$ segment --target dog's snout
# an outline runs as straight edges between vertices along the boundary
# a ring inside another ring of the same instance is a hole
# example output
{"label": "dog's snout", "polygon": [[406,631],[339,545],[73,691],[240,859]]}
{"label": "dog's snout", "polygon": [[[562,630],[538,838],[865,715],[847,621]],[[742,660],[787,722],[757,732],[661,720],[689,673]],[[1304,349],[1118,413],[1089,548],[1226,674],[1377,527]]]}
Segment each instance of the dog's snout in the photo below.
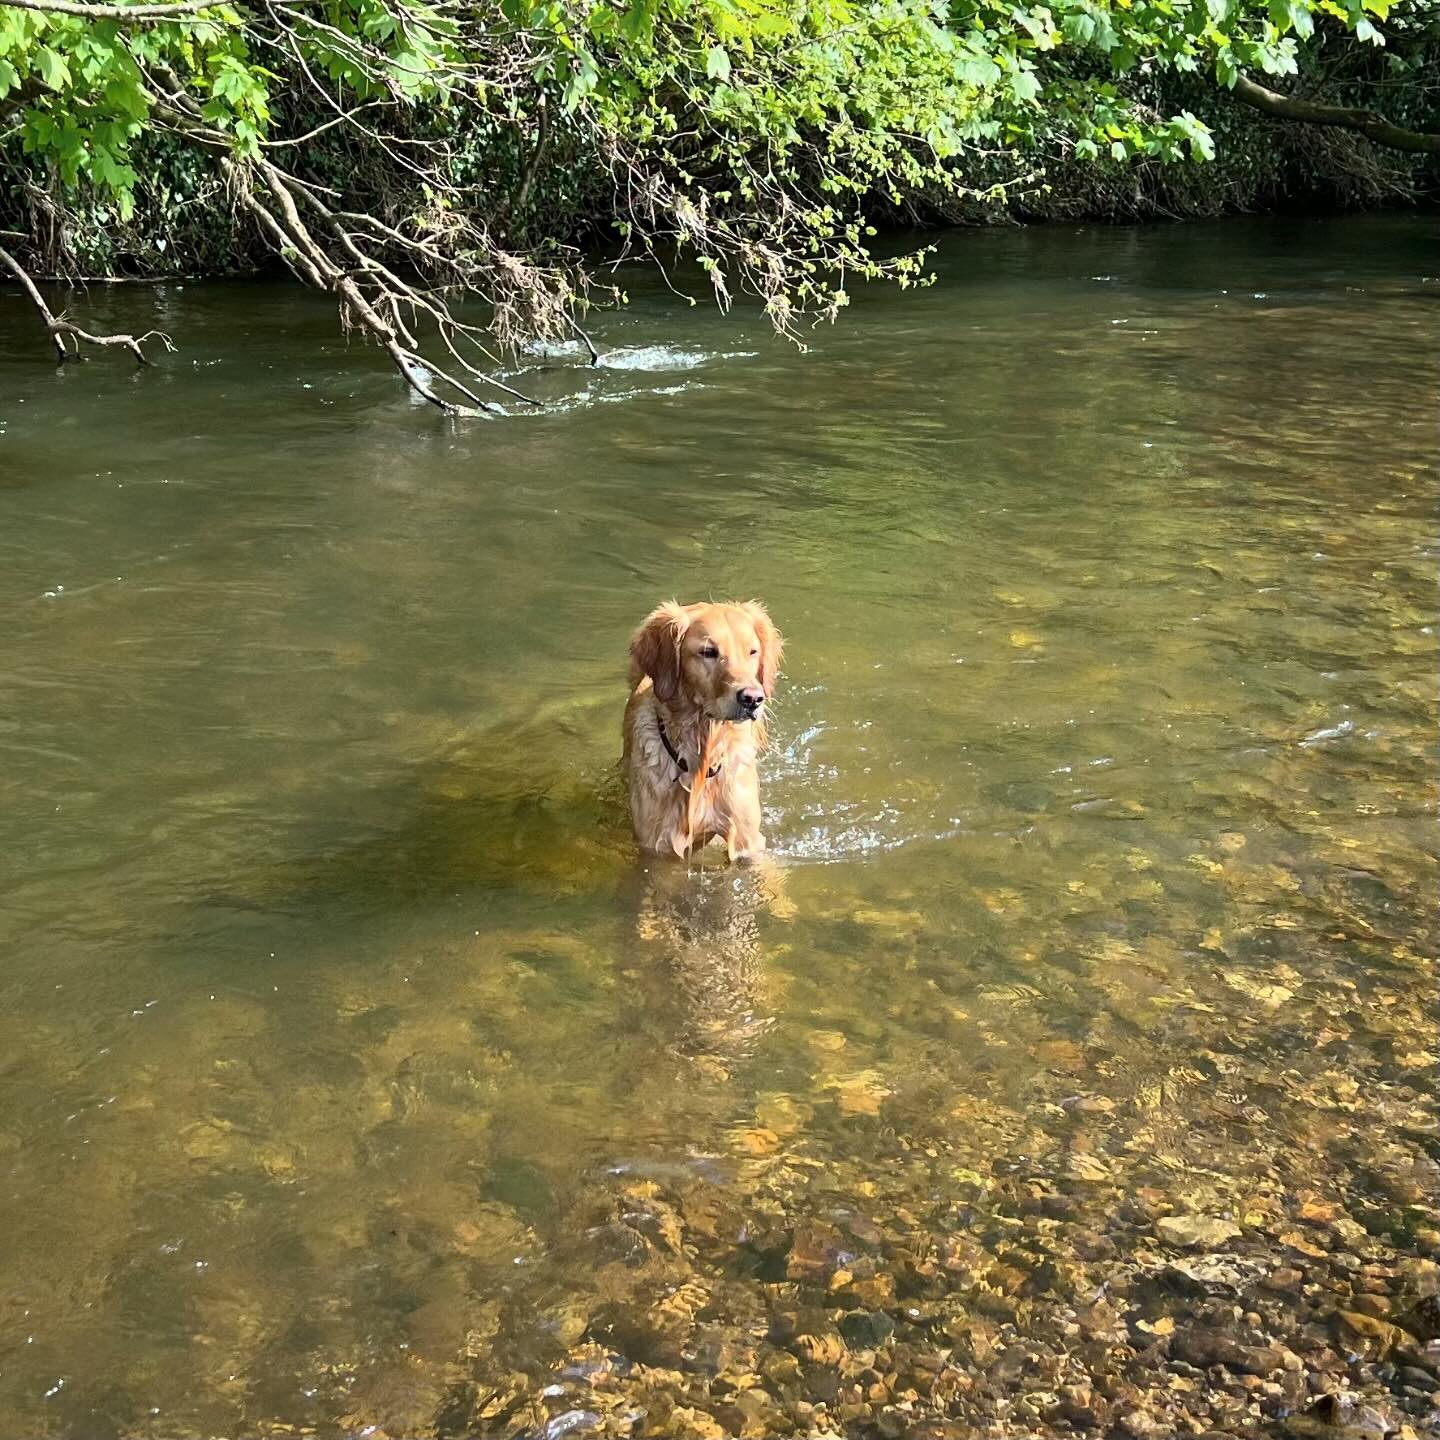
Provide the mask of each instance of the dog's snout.
{"label": "dog's snout", "polygon": [[758,687],[745,687],[738,690],[738,702],[741,709],[749,714],[753,714],[761,708],[765,701],[765,693],[763,689]]}

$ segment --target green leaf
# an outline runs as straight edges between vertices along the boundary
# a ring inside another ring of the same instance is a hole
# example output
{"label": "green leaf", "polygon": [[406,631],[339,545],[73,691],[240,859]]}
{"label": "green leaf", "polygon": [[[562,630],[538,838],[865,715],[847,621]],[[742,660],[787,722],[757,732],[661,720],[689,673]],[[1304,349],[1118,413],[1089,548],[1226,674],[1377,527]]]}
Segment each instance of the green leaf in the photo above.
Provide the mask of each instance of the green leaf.
{"label": "green leaf", "polygon": [[1002,73],[1000,66],[987,55],[972,53],[957,59],[954,65],[954,76],[963,83],[982,88],[994,84],[1000,77]]}
{"label": "green leaf", "polygon": [[35,67],[43,83],[52,90],[59,91],[71,83],[71,76],[66,60],[49,46],[41,45],[34,52]]}
{"label": "green leaf", "polygon": [[728,81],[731,75],[731,64],[728,52],[723,46],[716,45],[709,48],[706,57],[706,71],[707,77],[713,80]]}
{"label": "green leaf", "polygon": [[658,0],[635,0],[625,11],[620,23],[621,34],[628,40],[637,44],[647,44],[653,37],[656,11]]}
{"label": "green leaf", "polygon": [[572,60],[571,76],[564,93],[564,109],[571,114],[586,96],[594,91],[599,81],[599,71],[594,59],[588,50],[579,48]]}
{"label": "green leaf", "polygon": [[1009,86],[1012,94],[1017,102],[1026,103],[1035,101],[1040,94],[1040,82],[1033,71],[1024,69],[1015,71],[1010,77]]}

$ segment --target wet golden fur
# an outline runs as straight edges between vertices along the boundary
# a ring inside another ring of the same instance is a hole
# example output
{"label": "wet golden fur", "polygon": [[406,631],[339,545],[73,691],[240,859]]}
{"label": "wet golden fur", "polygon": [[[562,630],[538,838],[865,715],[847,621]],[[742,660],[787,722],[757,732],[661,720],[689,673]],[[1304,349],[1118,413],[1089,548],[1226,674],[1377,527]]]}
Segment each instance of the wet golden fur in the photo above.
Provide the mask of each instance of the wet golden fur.
{"label": "wet golden fur", "polygon": [[[624,718],[624,765],[636,838],[646,850],[683,856],[717,838],[724,839],[731,859],[752,859],[764,850],[756,760],[765,743],[765,719],[782,658],[782,638],[762,605],[754,601],[741,604],[663,604],[651,613],[633,635],[630,653],[631,694]],[[754,719],[747,718],[740,696],[758,689],[765,699]],[[689,769],[681,773],[664,746],[660,726]],[[720,767],[712,779],[706,773],[718,763]]]}

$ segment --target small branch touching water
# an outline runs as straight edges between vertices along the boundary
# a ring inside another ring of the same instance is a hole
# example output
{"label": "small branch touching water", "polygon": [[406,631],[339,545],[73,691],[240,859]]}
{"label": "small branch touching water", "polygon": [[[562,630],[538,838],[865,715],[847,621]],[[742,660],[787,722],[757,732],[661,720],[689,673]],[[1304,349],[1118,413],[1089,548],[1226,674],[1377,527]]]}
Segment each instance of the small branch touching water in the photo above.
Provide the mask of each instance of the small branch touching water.
{"label": "small branch touching water", "polygon": [[[142,347],[146,341],[157,340],[168,352],[175,349],[170,337],[162,332],[153,330],[137,337],[128,333],[104,335],[89,332],[53,312],[27,271],[9,251],[0,247],[0,263],[13,274],[31,302],[40,314],[46,330],[56,349],[59,364],[80,357],[82,344],[103,348],[116,347],[127,349],[141,366],[150,363]],[[66,344],[67,337],[75,343],[73,352]]]}

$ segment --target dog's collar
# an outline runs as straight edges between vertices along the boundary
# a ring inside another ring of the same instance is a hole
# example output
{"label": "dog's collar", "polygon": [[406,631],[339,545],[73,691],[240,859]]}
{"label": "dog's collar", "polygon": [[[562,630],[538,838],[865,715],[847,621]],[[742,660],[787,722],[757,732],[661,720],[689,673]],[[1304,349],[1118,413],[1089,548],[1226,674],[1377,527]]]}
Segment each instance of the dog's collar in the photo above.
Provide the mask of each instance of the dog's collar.
{"label": "dog's collar", "polygon": [[[657,725],[659,736],[667,753],[682,774],[689,773],[689,768],[687,761],[677,750],[670,740],[666,732],[663,721],[657,713]],[[723,764],[723,759],[715,763],[706,773],[705,779],[713,779],[720,771]]]}

